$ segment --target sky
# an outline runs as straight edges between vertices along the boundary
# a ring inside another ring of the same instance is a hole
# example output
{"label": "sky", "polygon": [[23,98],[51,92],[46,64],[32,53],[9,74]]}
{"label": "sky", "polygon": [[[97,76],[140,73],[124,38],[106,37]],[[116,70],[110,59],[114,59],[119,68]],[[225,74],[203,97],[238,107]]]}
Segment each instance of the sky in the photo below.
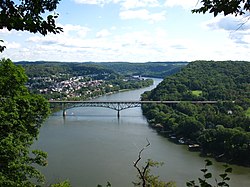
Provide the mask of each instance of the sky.
{"label": "sky", "polygon": [[210,14],[192,14],[191,9],[200,7],[196,0],[61,0],[56,11],[60,15],[56,22],[58,26],[62,27],[65,32],[58,34],[49,34],[45,36],[18,31],[4,29],[0,30],[0,38],[7,47],[3,53],[0,53],[0,58],[9,58],[13,61],[40,61],[85,62],[91,61],[96,62],[117,62],[123,61],[130,62],[175,61],[216,60],[241,60],[250,61],[250,21],[246,22],[247,18],[241,17],[229,16],[225,17],[220,15],[215,18]]}

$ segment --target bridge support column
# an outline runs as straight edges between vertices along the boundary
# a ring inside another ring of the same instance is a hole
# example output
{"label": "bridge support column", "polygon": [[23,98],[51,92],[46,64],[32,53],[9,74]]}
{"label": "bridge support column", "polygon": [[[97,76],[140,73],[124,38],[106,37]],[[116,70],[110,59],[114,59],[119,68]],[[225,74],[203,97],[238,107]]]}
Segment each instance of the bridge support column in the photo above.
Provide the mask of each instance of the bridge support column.
{"label": "bridge support column", "polygon": [[67,110],[63,109],[63,117],[67,116],[66,115],[66,111]]}
{"label": "bridge support column", "polygon": [[117,112],[117,117],[120,118],[120,103],[118,103],[118,109],[117,107],[118,114]]}
{"label": "bridge support column", "polygon": [[66,108],[65,110],[66,106],[65,108],[65,103],[62,103],[63,116],[64,118],[66,115]]}

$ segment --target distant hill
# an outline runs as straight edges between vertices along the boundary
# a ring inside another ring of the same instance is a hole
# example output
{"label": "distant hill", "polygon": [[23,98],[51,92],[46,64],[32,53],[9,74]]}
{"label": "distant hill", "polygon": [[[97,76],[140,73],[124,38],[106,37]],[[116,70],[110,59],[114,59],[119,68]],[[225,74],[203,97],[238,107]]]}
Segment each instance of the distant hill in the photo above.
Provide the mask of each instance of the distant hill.
{"label": "distant hill", "polygon": [[181,70],[180,69],[188,64],[188,62],[152,62],[140,63],[118,62],[84,62],[80,63],[74,62],[70,62],[36,61],[32,62],[30,61],[20,61],[15,63],[21,65],[26,69],[26,73],[30,76],[35,76],[39,75],[43,76],[47,76],[51,74],[62,73],[78,74],[84,75],[90,73],[103,72],[112,73],[110,72],[118,73],[124,75],[137,75],[150,77],[163,78],[169,75],[171,75]]}
{"label": "distant hill", "polygon": [[30,77],[47,76],[61,74],[69,74],[72,76],[77,76],[81,75],[81,76],[93,74],[103,74],[108,73],[106,74],[116,73],[111,69],[96,64],[84,63],[79,63],[71,62],[73,63],[58,62],[38,61],[33,62],[21,61],[22,62],[17,62],[14,64],[21,65],[25,68],[26,74]]}

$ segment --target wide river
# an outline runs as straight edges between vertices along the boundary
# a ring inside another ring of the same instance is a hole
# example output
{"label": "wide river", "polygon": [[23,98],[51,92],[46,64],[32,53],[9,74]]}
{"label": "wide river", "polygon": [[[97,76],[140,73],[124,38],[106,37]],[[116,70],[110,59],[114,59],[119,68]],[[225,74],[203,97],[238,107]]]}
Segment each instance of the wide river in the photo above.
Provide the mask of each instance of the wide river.
{"label": "wide river", "polygon": [[[73,187],[95,187],[99,184],[105,185],[109,180],[113,187],[128,187],[133,186],[132,181],[135,181],[137,173],[132,163],[138,158],[138,153],[147,143],[146,138],[150,141],[151,145],[142,154],[143,160],[141,167],[147,159],[151,159],[155,161],[164,162],[164,165],[153,170],[153,173],[160,176],[160,179],[167,181],[175,181],[179,187],[185,186],[186,181],[193,180],[202,176],[200,169],[204,167],[204,158],[200,157],[197,152],[188,152],[187,146],[174,144],[167,139],[159,135],[152,129],[148,125],[147,121],[143,115],[140,108],[133,108],[124,110],[120,112],[121,117],[118,120],[116,111],[106,108],[73,108],[68,110],[66,118],[63,118],[62,111],[52,114],[46,121],[41,129],[38,141],[34,144],[33,148],[42,150],[48,152],[48,166],[40,170],[45,174],[47,181],[47,185],[53,183],[68,179],[71,183]],[[250,187],[250,168],[236,166],[232,166],[233,170],[230,183],[232,187]],[[147,88],[100,97],[96,100],[139,100],[142,93],[155,87],[161,80],[156,78],[154,85]],[[219,179],[218,173],[223,172],[223,163],[219,163],[212,160],[214,163],[210,170],[214,175],[215,178]]]}

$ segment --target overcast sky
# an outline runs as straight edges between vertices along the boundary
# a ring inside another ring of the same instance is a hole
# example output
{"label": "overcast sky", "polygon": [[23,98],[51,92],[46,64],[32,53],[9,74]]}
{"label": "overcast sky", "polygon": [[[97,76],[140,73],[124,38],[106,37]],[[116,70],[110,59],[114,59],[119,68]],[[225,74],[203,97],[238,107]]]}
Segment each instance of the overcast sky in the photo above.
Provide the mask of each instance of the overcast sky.
{"label": "overcast sky", "polygon": [[238,29],[241,23],[245,22],[245,18],[230,16],[225,17],[221,16],[215,18],[211,15],[195,14],[190,13],[192,8],[198,8],[197,0],[62,0],[59,5],[57,11],[59,14],[57,21],[58,26],[62,26],[65,32],[55,35],[51,34],[44,36],[37,34],[31,34],[27,32],[8,31],[4,29],[0,30],[0,39],[3,39],[7,49],[0,56],[17,61],[25,60],[32,61],[44,60],[49,61],[55,61],[80,62],[93,61],[97,62],[104,61],[122,61],[137,62],[160,61],[182,61],[205,60],[243,60],[250,61],[250,23],[248,22]]}

